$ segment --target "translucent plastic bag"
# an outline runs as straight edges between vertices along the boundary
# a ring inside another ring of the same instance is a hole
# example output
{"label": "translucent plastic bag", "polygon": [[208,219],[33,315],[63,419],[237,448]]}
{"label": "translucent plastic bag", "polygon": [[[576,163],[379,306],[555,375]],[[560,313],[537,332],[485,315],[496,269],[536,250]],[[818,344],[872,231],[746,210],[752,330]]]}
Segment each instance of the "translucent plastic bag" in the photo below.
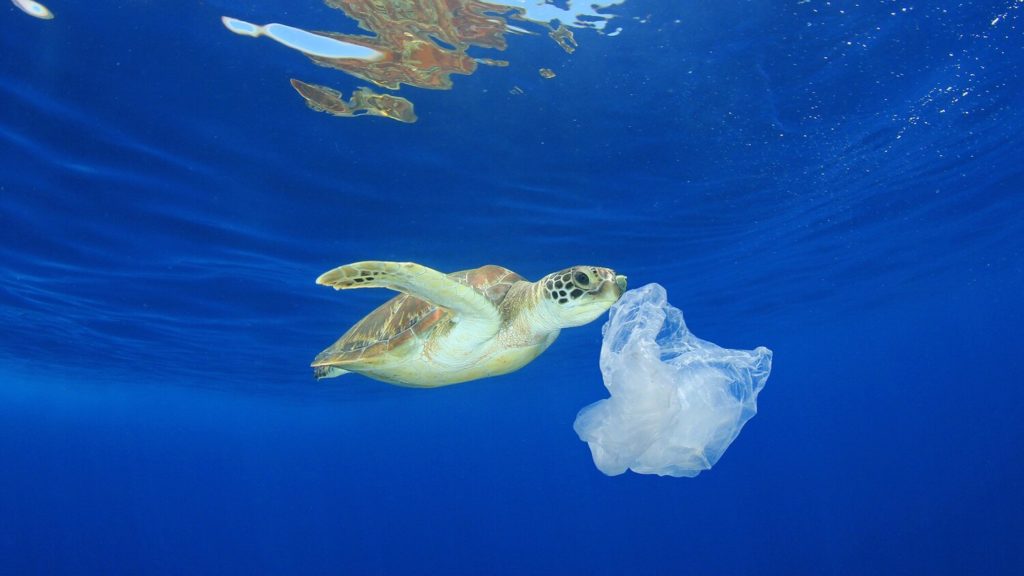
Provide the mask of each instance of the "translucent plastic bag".
{"label": "translucent plastic bag", "polygon": [[617,475],[630,469],[637,473],[693,477],[714,465],[737,436],[743,426],[756,412],[756,400],[770,373],[773,352],[763,347],[748,351],[726,349],[696,337],[686,329],[681,311],[668,303],[665,289],[656,283],[626,292],[611,309],[609,318],[604,327],[600,365],[605,385],[612,396],[583,408],[577,416],[574,427],[580,438],[589,444],[595,464],[604,474]]}

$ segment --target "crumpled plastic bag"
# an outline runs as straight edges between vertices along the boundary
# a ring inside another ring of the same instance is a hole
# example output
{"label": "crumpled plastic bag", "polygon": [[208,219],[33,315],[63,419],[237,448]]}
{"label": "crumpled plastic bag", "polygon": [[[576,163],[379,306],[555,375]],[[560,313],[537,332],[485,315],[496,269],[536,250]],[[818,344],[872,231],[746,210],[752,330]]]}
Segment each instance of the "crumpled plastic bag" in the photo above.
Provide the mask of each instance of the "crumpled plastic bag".
{"label": "crumpled plastic bag", "polygon": [[609,312],[609,318],[604,326],[600,365],[605,385],[611,397],[582,408],[573,427],[581,439],[589,444],[596,467],[606,475],[619,475],[630,469],[637,473],[691,478],[714,465],[738,435],[743,426],[756,412],[756,400],[771,371],[772,352],[763,346],[751,351],[725,349],[696,337],[686,328],[681,311],[668,303],[665,289],[656,283],[625,293]]}

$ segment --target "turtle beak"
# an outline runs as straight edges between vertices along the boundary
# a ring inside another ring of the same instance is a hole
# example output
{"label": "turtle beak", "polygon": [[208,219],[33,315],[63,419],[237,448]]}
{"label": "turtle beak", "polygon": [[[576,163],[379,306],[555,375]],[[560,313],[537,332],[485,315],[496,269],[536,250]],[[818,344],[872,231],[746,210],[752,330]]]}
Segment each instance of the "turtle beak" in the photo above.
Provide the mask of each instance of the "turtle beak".
{"label": "turtle beak", "polygon": [[620,294],[625,292],[627,289],[627,277],[624,275],[615,275],[615,283],[620,290]]}
{"label": "turtle beak", "polygon": [[623,275],[614,275],[614,278],[608,278],[603,282],[601,292],[612,296],[614,301],[618,300],[626,290],[627,284],[627,277]]}

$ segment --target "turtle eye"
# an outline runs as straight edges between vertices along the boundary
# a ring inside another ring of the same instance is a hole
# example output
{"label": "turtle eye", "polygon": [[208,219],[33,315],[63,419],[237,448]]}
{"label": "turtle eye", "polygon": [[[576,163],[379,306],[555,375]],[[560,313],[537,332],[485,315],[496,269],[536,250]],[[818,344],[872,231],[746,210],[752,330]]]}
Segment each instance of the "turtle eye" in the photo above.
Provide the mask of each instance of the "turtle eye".
{"label": "turtle eye", "polygon": [[573,277],[576,284],[582,287],[586,287],[590,282],[589,277],[583,272],[577,271]]}

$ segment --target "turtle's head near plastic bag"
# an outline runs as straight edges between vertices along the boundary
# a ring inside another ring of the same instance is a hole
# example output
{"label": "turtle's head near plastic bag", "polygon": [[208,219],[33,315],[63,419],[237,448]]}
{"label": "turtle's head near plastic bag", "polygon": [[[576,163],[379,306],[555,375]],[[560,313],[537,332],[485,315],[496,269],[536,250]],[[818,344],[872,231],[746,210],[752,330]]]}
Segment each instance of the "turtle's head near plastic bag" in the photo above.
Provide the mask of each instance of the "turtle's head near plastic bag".
{"label": "turtle's head near plastic bag", "polygon": [[548,275],[537,282],[539,292],[551,324],[559,328],[582,326],[597,319],[617,301],[626,290],[627,280],[625,276],[617,274],[613,269],[591,266],[575,266]]}

